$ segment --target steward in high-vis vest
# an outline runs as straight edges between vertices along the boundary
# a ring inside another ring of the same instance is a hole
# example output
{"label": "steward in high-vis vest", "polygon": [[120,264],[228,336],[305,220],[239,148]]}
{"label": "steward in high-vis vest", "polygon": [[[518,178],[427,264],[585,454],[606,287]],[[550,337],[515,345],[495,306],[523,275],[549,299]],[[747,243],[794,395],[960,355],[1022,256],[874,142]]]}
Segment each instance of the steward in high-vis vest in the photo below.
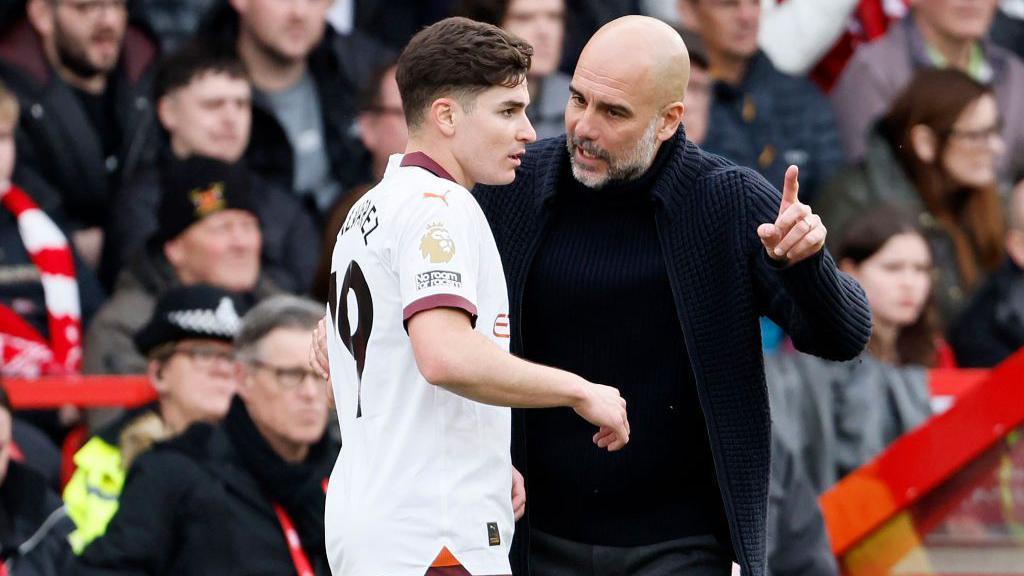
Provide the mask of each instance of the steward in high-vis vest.
{"label": "steward in high-vis vest", "polygon": [[78,555],[96,538],[103,535],[110,520],[118,510],[119,500],[128,470],[135,458],[149,449],[153,443],[176,436],[196,422],[217,422],[225,415],[236,388],[233,340],[239,325],[238,303],[230,294],[214,287],[198,285],[172,289],[161,298],[150,321],[133,339],[139,351],[148,358],[147,375],[160,397],[156,403],[126,413],[89,440],[74,456],[76,469],[63,494],[68,513],[77,526],[70,538],[74,550]]}

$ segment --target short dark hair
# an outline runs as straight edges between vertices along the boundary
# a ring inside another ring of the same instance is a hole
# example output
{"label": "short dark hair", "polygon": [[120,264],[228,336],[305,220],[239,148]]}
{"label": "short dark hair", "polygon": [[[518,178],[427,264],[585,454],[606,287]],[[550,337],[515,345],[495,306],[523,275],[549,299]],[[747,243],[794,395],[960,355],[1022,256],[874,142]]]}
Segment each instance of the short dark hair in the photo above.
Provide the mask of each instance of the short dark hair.
{"label": "short dark hair", "polygon": [[530,67],[533,50],[529,44],[495,26],[461,17],[451,17],[425,28],[413,37],[399,58],[396,77],[403,103],[406,121],[410,129],[416,128],[423,120],[425,110],[434,100],[447,94],[466,102],[468,98],[495,86],[514,87],[523,82]]}
{"label": "short dark hair", "polygon": [[153,84],[153,98],[155,102],[167,95],[188,85],[197,78],[210,73],[221,73],[231,77],[248,81],[249,77],[244,65],[237,55],[232,52],[209,47],[196,41],[191,41],[165,59],[156,72]]}

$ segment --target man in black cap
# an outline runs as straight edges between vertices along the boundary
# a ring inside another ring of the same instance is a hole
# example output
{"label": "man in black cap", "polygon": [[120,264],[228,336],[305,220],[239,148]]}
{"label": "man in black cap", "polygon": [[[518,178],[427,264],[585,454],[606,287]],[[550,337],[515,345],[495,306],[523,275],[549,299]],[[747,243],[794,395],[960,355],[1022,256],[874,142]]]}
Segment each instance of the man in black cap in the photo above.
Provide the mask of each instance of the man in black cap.
{"label": "man in black cap", "polygon": [[159,228],[138,258],[121,273],[113,295],[95,317],[86,336],[84,370],[88,373],[143,373],[146,367],[145,359],[131,346],[131,338],[150,316],[159,296],[171,287],[204,283],[235,293],[249,304],[280,291],[261,271],[261,234],[247,174],[238,166],[199,156],[194,156],[180,162],[177,169],[163,173],[162,187],[164,191],[159,210]]}
{"label": "man in black cap", "polygon": [[226,291],[206,285],[171,288],[162,295],[150,320],[134,337],[136,347],[147,359],[147,376],[160,397],[156,403],[129,411],[101,430],[78,451],[74,458],[77,469],[63,492],[68,512],[77,527],[70,540],[75,551],[79,552],[95,538],[103,534],[109,521],[118,508],[121,491],[130,462],[157,441],[178,435],[195,422],[218,422],[226,413],[236,389],[237,380],[232,341],[239,329],[242,304]]}

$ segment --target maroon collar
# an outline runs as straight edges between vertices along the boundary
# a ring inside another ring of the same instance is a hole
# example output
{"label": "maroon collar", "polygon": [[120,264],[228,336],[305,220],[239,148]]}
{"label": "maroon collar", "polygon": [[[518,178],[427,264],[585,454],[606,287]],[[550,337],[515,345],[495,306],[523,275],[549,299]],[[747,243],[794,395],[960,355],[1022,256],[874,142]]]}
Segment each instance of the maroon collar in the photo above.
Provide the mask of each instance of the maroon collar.
{"label": "maroon collar", "polygon": [[455,179],[442,167],[425,153],[420,151],[416,151],[404,155],[400,165],[402,167],[420,167],[430,172],[438,177],[446,179],[457,183]]}

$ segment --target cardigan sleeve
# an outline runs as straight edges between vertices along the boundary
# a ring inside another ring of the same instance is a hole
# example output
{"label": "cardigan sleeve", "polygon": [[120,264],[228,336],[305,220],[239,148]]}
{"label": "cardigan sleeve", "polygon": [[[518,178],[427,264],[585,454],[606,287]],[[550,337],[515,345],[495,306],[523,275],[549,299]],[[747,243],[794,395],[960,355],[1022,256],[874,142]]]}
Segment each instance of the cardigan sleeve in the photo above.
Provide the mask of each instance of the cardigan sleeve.
{"label": "cardigan sleeve", "polygon": [[871,314],[865,294],[857,282],[838,270],[831,256],[824,250],[792,266],[781,266],[768,256],[755,231],[761,223],[775,222],[782,195],[762,177],[749,169],[740,169],[747,208],[744,213],[744,242],[753,276],[755,297],[762,315],[766,315],[785,330],[798,350],[831,360],[849,360],[861,354],[871,334]]}

